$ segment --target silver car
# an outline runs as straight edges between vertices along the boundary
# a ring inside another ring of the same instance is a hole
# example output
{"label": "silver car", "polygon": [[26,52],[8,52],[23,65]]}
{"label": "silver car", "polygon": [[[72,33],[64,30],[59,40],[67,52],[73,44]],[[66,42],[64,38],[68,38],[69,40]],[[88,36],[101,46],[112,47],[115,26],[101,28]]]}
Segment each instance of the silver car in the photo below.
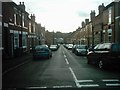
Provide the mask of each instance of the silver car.
{"label": "silver car", "polygon": [[75,49],[75,54],[78,55],[87,55],[88,51],[87,46],[85,45],[77,45]]}

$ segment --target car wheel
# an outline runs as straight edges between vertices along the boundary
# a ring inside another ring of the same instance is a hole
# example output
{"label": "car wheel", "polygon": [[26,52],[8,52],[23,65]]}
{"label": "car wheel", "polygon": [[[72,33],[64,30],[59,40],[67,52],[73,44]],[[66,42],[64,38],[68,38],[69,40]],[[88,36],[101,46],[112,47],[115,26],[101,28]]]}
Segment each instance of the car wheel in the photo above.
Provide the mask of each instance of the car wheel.
{"label": "car wheel", "polygon": [[102,60],[100,60],[98,64],[99,68],[102,69],[104,68],[104,64]]}

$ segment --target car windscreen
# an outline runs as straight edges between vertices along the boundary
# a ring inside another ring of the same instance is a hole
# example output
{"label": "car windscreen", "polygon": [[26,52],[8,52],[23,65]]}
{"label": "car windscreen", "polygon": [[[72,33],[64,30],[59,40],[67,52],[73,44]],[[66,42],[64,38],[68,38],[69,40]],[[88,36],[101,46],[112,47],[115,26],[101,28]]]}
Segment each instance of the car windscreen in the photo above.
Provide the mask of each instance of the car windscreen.
{"label": "car windscreen", "polygon": [[49,47],[57,47],[57,45],[52,45]]}
{"label": "car windscreen", "polygon": [[80,49],[86,49],[86,46],[82,45],[81,45],[76,48]]}
{"label": "car windscreen", "polygon": [[36,49],[34,50],[39,51],[49,51],[47,47],[38,46],[34,48]]}

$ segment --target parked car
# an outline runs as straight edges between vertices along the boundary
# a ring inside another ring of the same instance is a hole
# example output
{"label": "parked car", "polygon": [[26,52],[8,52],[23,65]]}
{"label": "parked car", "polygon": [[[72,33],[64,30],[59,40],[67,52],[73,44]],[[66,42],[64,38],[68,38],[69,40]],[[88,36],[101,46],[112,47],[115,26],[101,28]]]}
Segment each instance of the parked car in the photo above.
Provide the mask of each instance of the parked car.
{"label": "parked car", "polygon": [[73,44],[68,44],[67,47],[68,50],[71,50],[73,46]]}
{"label": "parked car", "polygon": [[48,46],[44,45],[39,45],[35,47],[33,51],[33,59],[44,58],[48,58],[48,60],[51,56],[52,58],[52,53],[50,49],[49,50]]}
{"label": "parked car", "polygon": [[65,44],[64,47],[68,49],[69,44]]}
{"label": "parked car", "polygon": [[72,50],[73,54],[74,53],[76,48],[77,48],[78,45],[73,45]]}
{"label": "parked car", "polygon": [[74,51],[76,55],[87,55],[88,51],[87,45],[78,45],[75,47],[75,51]]}
{"label": "parked car", "polygon": [[56,51],[58,49],[58,45],[50,45],[50,47],[49,47],[52,51]]}
{"label": "parked car", "polygon": [[98,66],[100,69],[101,67],[101,69],[106,67],[110,65],[111,66],[113,66],[120,65],[120,43],[102,43],[104,44],[99,44],[95,46],[93,50],[89,51],[87,55],[87,63],[90,64],[94,64]]}

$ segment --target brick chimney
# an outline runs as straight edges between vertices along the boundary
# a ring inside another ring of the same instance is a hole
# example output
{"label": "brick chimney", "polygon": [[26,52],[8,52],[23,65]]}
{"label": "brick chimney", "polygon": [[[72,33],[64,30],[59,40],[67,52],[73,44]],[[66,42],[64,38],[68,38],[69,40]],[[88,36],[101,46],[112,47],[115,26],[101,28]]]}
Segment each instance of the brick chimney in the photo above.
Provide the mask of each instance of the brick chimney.
{"label": "brick chimney", "polygon": [[35,22],[35,14],[32,15],[31,13],[31,20]]}
{"label": "brick chimney", "polygon": [[99,5],[98,10],[99,10],[99,14],[103,12],[105,7],[103,2],[102,5]]}
{"label": "brick chimney", "polygon": [[85,19],[85,24],[87,25],[89,23],[89,19]]}
{"label": "brick chimney", "polygon": [[84,25],[85,27],[85,22],[83,20],[81,24],[83,29]]}
{"label": "brick chimney", "polygon": [[24,2],[20,2],[18,6],[23,10],[25,11],[25,7]]}
{"label": "brick chimney", "polygon": [[90,16],[91,22],[94,18],[96,13],[95,14],[95,10],[91,10]]}

